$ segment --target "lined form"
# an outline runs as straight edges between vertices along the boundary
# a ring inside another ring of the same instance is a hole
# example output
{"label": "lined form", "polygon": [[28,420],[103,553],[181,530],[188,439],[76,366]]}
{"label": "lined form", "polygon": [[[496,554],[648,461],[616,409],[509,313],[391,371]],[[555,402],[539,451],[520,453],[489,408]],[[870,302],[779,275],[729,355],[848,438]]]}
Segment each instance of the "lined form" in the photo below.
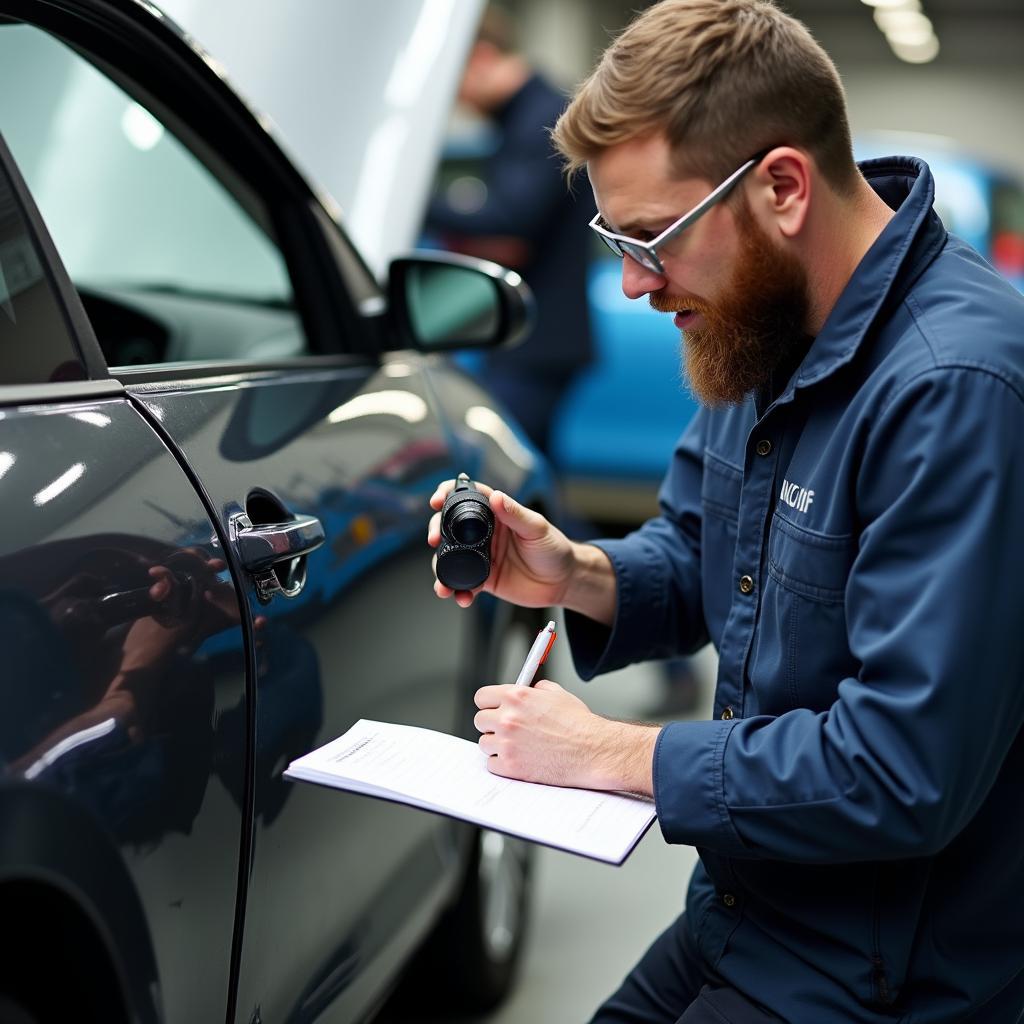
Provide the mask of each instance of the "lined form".
{"label": "lined form", "polygon": [[284,776],[396,801],[455,817],[498,831],[615,864],[622,863],[656,817],[653,801],[639,796],[543,785],[503,778],[488,771],[486,756],[474,742],[427,729],[360,719],[347,733],[290,764]]}

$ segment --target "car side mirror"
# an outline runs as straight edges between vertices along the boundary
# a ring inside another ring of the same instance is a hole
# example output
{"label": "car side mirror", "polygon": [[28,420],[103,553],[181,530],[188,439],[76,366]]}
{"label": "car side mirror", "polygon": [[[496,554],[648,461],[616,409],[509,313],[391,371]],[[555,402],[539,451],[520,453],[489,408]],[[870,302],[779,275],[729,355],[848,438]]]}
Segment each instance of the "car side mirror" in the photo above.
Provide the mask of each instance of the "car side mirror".
{"label": "car side mirror", "polygon": [[394,259],[390,264],[388,284],[389,316],[395,346],[429,352],[477,348],[491,348],[521,340],[532,324],[534,311],[533,295],[518,273],[485,260],[445,252],[425,251]]}

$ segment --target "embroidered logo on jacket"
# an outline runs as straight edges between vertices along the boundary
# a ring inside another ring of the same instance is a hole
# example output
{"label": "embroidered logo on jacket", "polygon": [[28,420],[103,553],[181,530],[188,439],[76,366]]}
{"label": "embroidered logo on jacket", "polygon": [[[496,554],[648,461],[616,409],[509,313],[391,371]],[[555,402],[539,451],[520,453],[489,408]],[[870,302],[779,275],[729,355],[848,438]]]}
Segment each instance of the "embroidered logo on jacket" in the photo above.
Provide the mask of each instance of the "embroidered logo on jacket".
{"label": "embroidered logo on jacket", "polygon": [[815,490],[805,488],[795,483],[784,480],[781,488],[780,497],[782,502],[799,512],[805,513],[813,501]]}

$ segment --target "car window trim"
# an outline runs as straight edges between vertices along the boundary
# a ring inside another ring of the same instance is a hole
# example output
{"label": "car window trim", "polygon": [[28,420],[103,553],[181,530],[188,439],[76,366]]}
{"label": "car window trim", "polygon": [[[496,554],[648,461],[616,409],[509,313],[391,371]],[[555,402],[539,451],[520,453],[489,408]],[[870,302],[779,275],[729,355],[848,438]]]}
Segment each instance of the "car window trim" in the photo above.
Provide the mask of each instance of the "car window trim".
{"label": "car window trim", "polygon": [[55,404],[64,404],[82,401],[89,402],[97,399],[113,397],[124,397],[125,389],[119,381],[112,379],[100,380],[67,381],[33,384],[0,385],[0,407],[20,407]]}
{"label": "car window trim", "polygon": [[313,355],[266,361],[225,361],[164,363],[135,366],[110,367],[110,376],[126,388],[154,384],[163,387],[172,383],[187,387],[193,380],[198,385],[207,386],[215,380],[233,383],[275,376],[281,372],[302,373],[354,368],[366,369],[369,364],[364,354],[343,353],[328,355]]}
{"label": "car window trim", "polygon": [[[109,376],[103,354],[79,295],[69,276],[17,164],[0,131],[0,168],[9,181],[16,203],[25,221],[27,229],[68,334],[89,380],[105,379]],[[8,385],[0,378],[0,389],[31,387],[37,385],[51,385],[55,382],[41,381],[25,385]]]}

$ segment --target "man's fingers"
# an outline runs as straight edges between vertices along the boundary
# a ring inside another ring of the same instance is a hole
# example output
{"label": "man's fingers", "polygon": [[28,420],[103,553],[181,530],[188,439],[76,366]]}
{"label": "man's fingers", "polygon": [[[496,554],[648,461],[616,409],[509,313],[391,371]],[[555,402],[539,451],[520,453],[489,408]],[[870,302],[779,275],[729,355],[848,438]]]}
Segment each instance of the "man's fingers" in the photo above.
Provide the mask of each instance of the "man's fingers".
{"label": "man's fingers", "polygon": [[557,691],[562,691],[565,689],[554,681],[547,679],[542,679],[534,683],[533,688],[538,690]]}
{"label": "man's fingers", "polygon": [[434,547],[438,547],[441,541],[440,524],[440,513],[435,513],[431,518],[428,525],[427,541],[429,546]]}
{"label": "man's fingers", "polygon": [[512,684],[495,684],[484,686],[477,690],[474,696],[474,701],[477,707],[482,710],[498,708],[501,704],[516,687]]}
{"label": "man's fingers", "polygon": [[485,709],[477,712],[474,718],[474,725],[480,733],[491,733],[495,732],[498,718],[498,712],[494,709]]}
{"label": "man's fingers", "polygon": [[490,498],[490,505],[497,519],[519,537],[525,540],[536,540],[541,538],[549,525],[546,519],[538,513],[524,506],[502,491],[492,491]]}
{"label": "man's fingers", "polygon": [[148,593],[151,600],[162,602],[170,596],[173,586],[173,575],[170,570],[162,566],[152,566],[147,572],[154,580],[149,589]]}

